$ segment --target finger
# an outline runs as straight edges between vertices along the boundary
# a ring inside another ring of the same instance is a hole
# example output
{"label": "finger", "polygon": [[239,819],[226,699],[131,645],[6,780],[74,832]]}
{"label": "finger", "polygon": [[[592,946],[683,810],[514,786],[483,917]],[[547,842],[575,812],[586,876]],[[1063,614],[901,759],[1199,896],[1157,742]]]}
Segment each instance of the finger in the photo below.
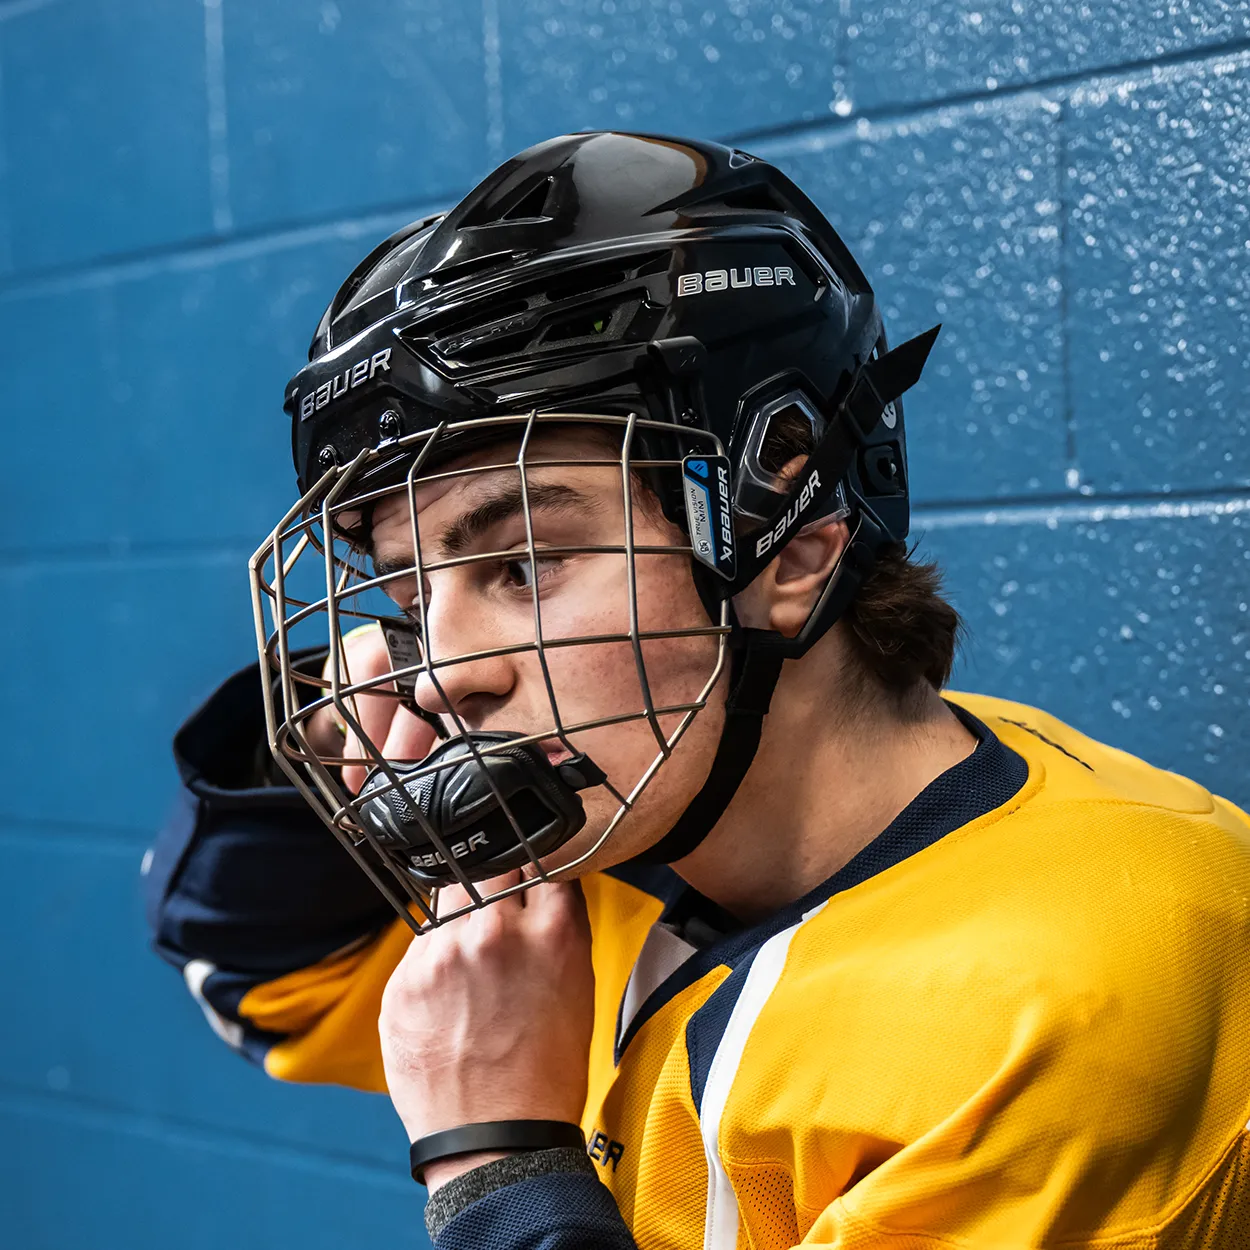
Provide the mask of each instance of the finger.
{"label": "finger", "polygon": [[399,704],[394,712],[384,738],[373,740],[382,742],[382,753],[389,761],[418,761],[424,759],[433,747],[436,737],[434,727]]}
{"label": "finger", "polygon": [[[372,755],[361,736],[377,751],[386,754],[384,747],[399,705],[395,697],[393,684],[388,682],[377,687],[377,691],[347,697],[345,722],[348,726],[342,753],[344,758],[371,761],[361,765],[346,765],[343,770],[343,783],[353,794],[358,792],[371,766]],[[381,676],[391,670],[390,656],[380,627],[372,624],[353,631],[343,639],[342,677],[345,685],[360,684]],[[334,708],[336,716],[345,710]]]}
{"label": "finger", "polygon": [[[358,793],[369,771],[375,764],[375,752],[388,761],[409,764],[422,760],[433,747],[436,737],[433,727],[400,705],[393,704],[389,724],[376,736],[369,734],[369,749],[350,732],[344,747],[344,758],[364,760],[360,765],[346,764],[343,769],[344,784],[354,793]],[[368,734],[367,723],[361,725]]]}
{"label": "finger", "polygon": [[[457,883],[440,889],[438,899],[437,914],[441,918],[471,903],[472,899],[464,887]],[[478,892],[484,901],[496,893],[518,883],[522,879],[518,869],[474,884]],[[513,910],[520,910],[526,893],[522,891],[492,902],[490,906]]]}
{"label": "finger", "polygon": [[541,883],[526,892],[527,903],[525,923],[534,930],[549,933],[573,934],[588,942],[590,934],[589,921],[582,892],[576,882],[556,882]]}
{"label": "finger", "polygon": [[[385,640],[379,625],[370,624],[352,631],[343,638],[341,669],[343,684],[354,685],[369,681],[390,671],[391,663]],[[397,705],[391,683],[377,687],[378,693],[365,692],[346,699],[348,709],[370,739],[378,743],[384,738]]]}

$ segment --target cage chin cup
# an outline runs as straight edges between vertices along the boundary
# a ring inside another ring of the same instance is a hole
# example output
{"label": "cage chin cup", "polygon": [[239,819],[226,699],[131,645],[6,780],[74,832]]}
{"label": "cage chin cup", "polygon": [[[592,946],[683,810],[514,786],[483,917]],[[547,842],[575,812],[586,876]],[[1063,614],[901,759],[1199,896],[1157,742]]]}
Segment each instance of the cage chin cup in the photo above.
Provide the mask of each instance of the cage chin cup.
{"label": "cage chin cup", "polygon": [[504,732],[474,732],[446,741],[417,764],[402,768],[373,767],[361,788],[359,814],[369,833],[395,866],[425,889],[453,884],[458,880],[433,834],[468,879],[477,883],[532,862],[525,844],[538,859],[568,842],[585,824],[585,811],[577,791],[605,782],[604,773],[583,753],[554,765],[539,744],[521,741],[524,735]]}

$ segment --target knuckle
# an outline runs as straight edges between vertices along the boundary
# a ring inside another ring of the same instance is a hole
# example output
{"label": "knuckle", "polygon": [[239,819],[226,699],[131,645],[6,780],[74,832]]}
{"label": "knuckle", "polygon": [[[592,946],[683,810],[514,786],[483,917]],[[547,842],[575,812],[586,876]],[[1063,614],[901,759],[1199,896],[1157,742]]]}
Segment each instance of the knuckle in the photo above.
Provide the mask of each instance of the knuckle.
{"label": "knuckle", "polygon": [[509,941],[512,927],[506,923],[506,919],[497,907],[488,906],[473,916],[473,924],[469,927],[478,950],[488,950],[500,947]]}
{"label": "knuckle", "polygon": [[560,939],[569,936],[575,929],[574,917],[570,914],[566,908],[553,906],[545,909],[537,919],[536,930],[546,938],[551,939]]}
{"label": "knuckle", "polygon": [[422,961],[423,973],[423,980],[433,981],[443,979],[460,961],[460,936],[454,931],[444,930],[429,936],[426,940],[429,948]]}
{"label": "knuckle", "polygon": [[555,887],[551,895],[546,899],[542,912],[542,921],[547,928],[553,931],[564,933],[570,933],[579,930],[584,909],[579,895],[570,888]]}

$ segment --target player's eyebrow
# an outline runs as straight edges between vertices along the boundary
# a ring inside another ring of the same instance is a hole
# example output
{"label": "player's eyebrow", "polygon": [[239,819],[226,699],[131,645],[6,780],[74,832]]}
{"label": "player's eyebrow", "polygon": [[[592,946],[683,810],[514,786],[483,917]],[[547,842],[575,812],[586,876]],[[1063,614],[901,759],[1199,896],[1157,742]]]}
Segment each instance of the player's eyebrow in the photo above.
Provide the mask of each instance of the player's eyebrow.
{"label": "player's eyebrow", "polygon": [[[500,489],[459,517],[444,530],[437,544],[444,557],[453,557],[464,553],[487,532],[506,521],[523,514],[526,500],[518,483]],[[531,511],[587,512],[593,510],[596,503],[588,496],[565,483],[532,483],[528,487],[528,503]]]}
{"label": "player's eyebrow", "polygon": [[[497,490],[449,524],[434,544],[435,551],[427,554],[425,558],[453,558],[466,552],[485,534],[502,523],[523,514],[526,499],[517,483]],[[599,501],[568,485],[559,483],[531,483],[528,488],[528,502],[531,513],[539,511],[569,511],[586,514],[597,512],[601,506]],[[374,555],[373,561],[375,576],[381,577],[411,571],[413,561],[408,557],[391,557]]]}

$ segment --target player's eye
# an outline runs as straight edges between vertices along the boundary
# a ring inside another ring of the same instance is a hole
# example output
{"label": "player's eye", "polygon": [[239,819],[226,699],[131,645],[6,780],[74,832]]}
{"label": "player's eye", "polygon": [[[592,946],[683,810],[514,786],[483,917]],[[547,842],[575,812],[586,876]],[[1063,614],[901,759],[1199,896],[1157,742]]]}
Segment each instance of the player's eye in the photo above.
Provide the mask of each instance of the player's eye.
{"label": "player's eye", "polygon": [[538,557],[532,563],[527,555],[501,562],[500,571],[506,585],[514,589],[530,590],[536,580],[541,581],[561,563],[558,559]]}

